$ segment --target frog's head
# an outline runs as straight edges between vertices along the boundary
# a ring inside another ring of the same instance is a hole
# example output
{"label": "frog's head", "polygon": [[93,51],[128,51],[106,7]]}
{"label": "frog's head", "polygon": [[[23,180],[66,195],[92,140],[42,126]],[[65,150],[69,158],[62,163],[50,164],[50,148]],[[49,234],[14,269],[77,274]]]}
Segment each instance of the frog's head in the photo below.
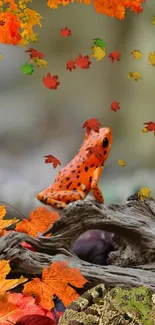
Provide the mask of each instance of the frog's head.
{"label": "frog's head", "polygon": [[89,151],[91,155],[93,153],[100,162],[100,164],[104,164],[104,163],[108,156],[111,148],[112,142],[112,132],[110,128],[106,127],[99,129],[99,132],[96,132],[92,130],[87,141],[85,149]]}

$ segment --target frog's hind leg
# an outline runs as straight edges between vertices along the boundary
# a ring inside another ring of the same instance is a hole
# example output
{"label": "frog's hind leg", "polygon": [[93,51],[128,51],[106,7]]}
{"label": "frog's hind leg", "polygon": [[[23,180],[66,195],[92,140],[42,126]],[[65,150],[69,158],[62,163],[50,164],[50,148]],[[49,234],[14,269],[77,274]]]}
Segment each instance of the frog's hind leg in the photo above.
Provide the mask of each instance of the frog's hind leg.
{"label": "frog's hind leg", "polygon": [[55,191],[51,189],[48,188],[48,189],[44,191],[39,193],[37,196],[38,200],[39,200],[45,204],[47,205],[51,205],[55,208],[61,209],[66,207],[66,205],[73,201],[82,200],[84,199],[86,195],[84,192],[75,190],[67,190]]}

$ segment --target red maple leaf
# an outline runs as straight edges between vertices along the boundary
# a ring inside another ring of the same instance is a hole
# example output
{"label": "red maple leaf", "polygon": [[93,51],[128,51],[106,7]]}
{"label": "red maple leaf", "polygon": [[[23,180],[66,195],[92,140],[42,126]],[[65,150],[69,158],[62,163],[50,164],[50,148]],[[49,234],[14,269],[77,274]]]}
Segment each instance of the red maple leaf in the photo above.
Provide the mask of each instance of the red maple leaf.
{"label": "red maple leaf", "polygon": [[112,63],[113,62],[116,60],[116,61],[120,61],[120,53],[118,51],[114,51],[112,52],[108,55],[108,56]]}
{"label": "red maple leaf", "polygon": [[44,58],[44,54],[32,48],[30,48],[26,50],[25,49],[25,53],[30,53],[30,58],[33,59],[31,58],[36,58],[43,59]]}
{"label": "red maple leaf", "polygon": [[146,129],[147,129],[148,132],[154,131],[154,137],[155,135],[155,122],[150,121],[148,122],[142,123],[144,124]]}
{"label": "red maple leaf", "polygon": [[117,111],[120,109],[119,103],[120,104],[118,101],[113,101],[111,104],[111,110],[116,112]]}
{"label": "red maple leaf", "polygon": [[31,325],[29,324],[38,325],[56,325],[56,322],[52,319],[48,317],[47,316],[34,314],[35,315],[26,315],[17,320],[16,325]]}
{"label": "red maple leaf", "polygon": [[42,79],[44,84],[46,88],[51,89],[55,89],[53,90],[57,89],[57,88],[60,84],[60,82],[58,82],[58,76],[56,75],[55,74],[52,78],[50,71],[49,73],[47,73],[46,77],[43,77]]}
{"label": "red maple leaf", "polygon": [[82,126],[82,127],[87,129],[86,130],[87,135],[89,134],[91,130],[93,130],[98,133],[99,131],[99,127],[102,126],[100,122],[99,123],[98,119],[94,118],[90,119],[87,120],[87,122],[86,120]]}
{"label": "red maple leaf", "polygon": [[60,33],[63,37],[67,37],[71,35],[72,35],[72,34],[71,30],[66,27],[67,28],[61,29]]}
{"label": "red maple leaf", "polygon": [[77,69],[76,68],[75,64],[73,60],[69,60],[66,64],[66,69],[70,71],[72,71],[73,69]]}
{"label": "red maple leaf", "polygon": [[82,56],[83,55],[79,54],[78,58],[75,59],[75,63],[79,68],[84,69],[88,69],[90,67],[91,61],[89,61],[89,56],[87,55],[82,57]]}
{"label": "red maple leaf", "polygon": [[93,146],[91,147],[89,147],[86,149],[88,152],[87,156],[89,157],[93,154],[99,159],[101,155],[101,151],[99,147]]}
{"label": "red maple leaf", "polygon": [[55,157],[50,154],[45,156],[44,155],[45,161],[45,163],[49,164],[47,163],[53,163],[53,167],[55,168],[58,166],[56,165],[61,165],[61,162]]}

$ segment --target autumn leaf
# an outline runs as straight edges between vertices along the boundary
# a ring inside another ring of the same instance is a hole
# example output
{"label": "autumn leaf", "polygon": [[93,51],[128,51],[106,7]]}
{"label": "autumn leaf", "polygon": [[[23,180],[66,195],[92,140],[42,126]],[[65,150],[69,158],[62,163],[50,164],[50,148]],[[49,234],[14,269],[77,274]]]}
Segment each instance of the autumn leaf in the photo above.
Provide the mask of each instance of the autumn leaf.
{"label": "autumn leaf", "polygon": [[36,302],[43,307],[50,310],[54,306],[54,302],[52,301],[52,297],[55,293],[61,300],[66,307],[74,300],[79,296],[73,288],[69,286],[69,284],[78,288],[82,287],[87,281],[80,272],[80,269],[72,268],[68,267],[67,262],[54,262],[47,268],[43,267],[42,278],[35,278],[31,281],[24,285],[23,295],[30,295],[34,294],[36,298]]}
{"label": "autumn leaf", "polygon": [[78,67],[82,69],[86,69],[90,68],[91,61],[89,61],[89,56],[87,55],[82,57],[82,56],[83,55],[79,54],[78,58],[75,59],[75,63]]}
{"label": "autumn leaf", "polygon": [[123,160],[121,159],[117,161],[119,162],[118,163],[120,167],[122,167],[126,166],[127,163]]}
{"label": "autumn leaf", "polygon": [[99,127],[103,125],[97,120],[99,119],[94,118],[90,118],[92,119],[89,119],[83,123],[82,128],[86,128],[86,133],[89,134],[91,130],[93,130],[98,133],[99,131]]}
{"label": "autumn leaf", "polygon": [[0,307],[1,305],[0,312],[0,324],[6,325],[10,325],[9,321],[13,323],[14,324],[21,324],[16,323],[22,316],[26,315],[30,315],[34,314],[47,316],[51,319],[53,319],[53,316],[51,312],[47,310],[36,304],[35,305],[35,300],[32,296],[24,297],[23,294],[19,293],[13,293],[7,292],[6,294],[0,295]]}
{"label": "autumn leaf", "polygon": [[47,68],[48,64],[48,62],[42,59],[34,58],[32,59],[31,59],[30,63],[32,64],[36,64],[36,65],[38,68],[43,67]]}
{"label": "autumn leaf", "polygon": [[14,325],[56,325],[56,322],[48,317],[46,316],[35,314],[33,315],[26,315],[17,320],[16,324]]}
{"label": "autumn leaf", "polygon": [[152,24],[154,24],[155,26],[155,16],[153,16]]}
{"label": "autumn leaf", "polygon": [[0,56],[0,61],[1,61],[3,57],[1,53]]}
{"label": "autumn leaf", "polygon": [[45,160],[46,165],[47,164],[52,163],[54,168],[54,169],[59,165],[61,165],[60,159],[59,161],[56,157],[52,156],[54,155],[49,154],[49,155],[44,156]]}
{"label": "autumn leaf", "polygon": [[28,48],[30,49],[25,50],[25,53],[30,53],[30,57],[31,59],[36,58],[43,59],[44,58],[44,54],[32,48]]}
{"label": "autumn leaf", "polygon": [[6,207],[4,206],[0,206],[0,231],[4,230],[3,229],[8,227],[14,223],[18,222],[19,220],[15,218],[7,220],[3,220],[3,216],[4,218],[6,214]]}
{"label": "autumn leaf", "polygon": [[105,49],[107,44],[106,43],[106,42],[99,38],[95,38],[97,39],[94,39],[94,46],[96,47],[100,47],[101,49]]}
{"label": "autumn leaf", "polygon": [[73,60],[69,60],[66,64],[66,69],[72,72],[73,69],[76,69],[75,62]]}
{"label": "autumn leaf", "polygon": [[144,134],[148,133],[148,131],[146,127],[144,127],[143,126],[142,131]]}
{"label": "autumn leaf", "polygon": [[120,53],[118,51],[114,51],[112,52],[108,55],[108,56],[111,61],[112,62],[116,61],[120,61]]}
{"label": "autumn leaf", "polygon": [[6,279],[6,277],[10,271],[11,270],[10,266],[9,261],[5,260],[1,260],[0,263],[0,295],[4,294],[7,291],[27,281],[28,279],[21,276],[20,278],[14,279]]}
{"label": "autumn leaf", "polygon": [[56,212],[50,211],[48,208],[44,207],[37,207],[36,210],[32,211],[30,214],[30,215],[29,219],[25,219],[20,222],[16,225],[16,231],[19,232],[27,233],[28,234],[35,237],[38,237],[38,232],[44,233],[47,229],[49,229],[54,222],[59,218],[59,214]]}
{"label": "autumn leaf", "polygon": [[105,51],[106,50],[99,47],[95,46],[91,48],[93,49],[92,50],[93,52],[92,57],[96,58],[96,60],[101,60],[106,55]]}
{"label": "autumn leaf", "polygon": [[56,75],[55,74],[52,78],[51,73],[47,73],[46,77],[43,77],[42,79],[44,84],[46,88],[56,90],[57,88],[60,84],[60,82],[58,80],[58,76]]}
{"label": "autumn leaf", "polygon": [[141,190],[137,193],[139,198],[141,199],[139,200],[143,200],[142,201],[147,198],[150,199],[151,197],[152,192],[149,188],[145,187],[146,188],[141,188]]}
{"label": "autumn leaf", "polygon": [[155,122],[150,121],[148,122],[142,123],[144,124],[146,129],[147,129],[147,133],[148,132],[154,131],[154,137],[155,135]]}
{"label": "autumn leaf", "polygon": [[121,104],[117,101],[113,101],[111,104],[111,110],[115,112],[119,110],[120,108],[119,104],[120,105]]}
{"label": "autumn leaf", "polygon": [[32,75],[34,71],[34,68],[32,64],[25,63],[25,64],[21,66],[21,68],[24,74],[27,75]]}
{"label": "autumn leaf", "polygon": [[96,158],[100,159],[101,155],[101,151],[99,147],[95,146],[90,146],[92,147],[87,147],[86,150],[88,151],[87,156],[88,157],[89,157],[94,154],[96,157]]}
{"label": "autumn leaf", "polygon": [[142,57],[142,53],[138,50],[133,50],[131,53],[131,54],[133,57],[133,59],[141,59]]}
{"label": "autumn leaf", "polygon": [[151,53],[153,52],[149,52],[148,55],[148,59],[150,64],[154,67],[155,67],[155,52]]}
{"label": "autumn leaf", "polygon": [[142,79],[142,77],[140,73],[136,72],[129,72],[128,75],[128,79],[133,78],[136,82]]}
{"label": "autumn leaf", "polygon": [[62,35],[60,36],[67,37],[68,37],[72,35],[72,34],[71,30],[66,27],[67,28],[61,29],[60,34]]}

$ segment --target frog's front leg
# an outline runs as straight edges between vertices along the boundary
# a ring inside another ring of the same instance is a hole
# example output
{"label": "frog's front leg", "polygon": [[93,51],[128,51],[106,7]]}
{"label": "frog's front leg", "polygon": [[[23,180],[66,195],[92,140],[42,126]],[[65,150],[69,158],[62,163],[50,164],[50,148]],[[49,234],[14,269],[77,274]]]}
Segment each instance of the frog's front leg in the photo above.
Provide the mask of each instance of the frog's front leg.
{"label": "frog's front leg", "polygon": [[93,194],[96,200],[100,203],[104,203],[104,198],[101,191],[98,186],[99,185],[97,185],[101,174],[103,169],[103,166],[100,166],[96,168],[94,172],[92,177],[91,188],[93,192]]}
{"label": "frog's front leg", "polygon": [[45,204],[47,205],[51,205],[55,208],[61,209],[67,207],[65,206],[71,202],[84,199],[86,195],[84,192],[75,190],[67,190],[55,191],[51,189],[53,188],[48,188],[48,189],[42,192],[40,192],[37,196],[38,200],[39,200]]}

